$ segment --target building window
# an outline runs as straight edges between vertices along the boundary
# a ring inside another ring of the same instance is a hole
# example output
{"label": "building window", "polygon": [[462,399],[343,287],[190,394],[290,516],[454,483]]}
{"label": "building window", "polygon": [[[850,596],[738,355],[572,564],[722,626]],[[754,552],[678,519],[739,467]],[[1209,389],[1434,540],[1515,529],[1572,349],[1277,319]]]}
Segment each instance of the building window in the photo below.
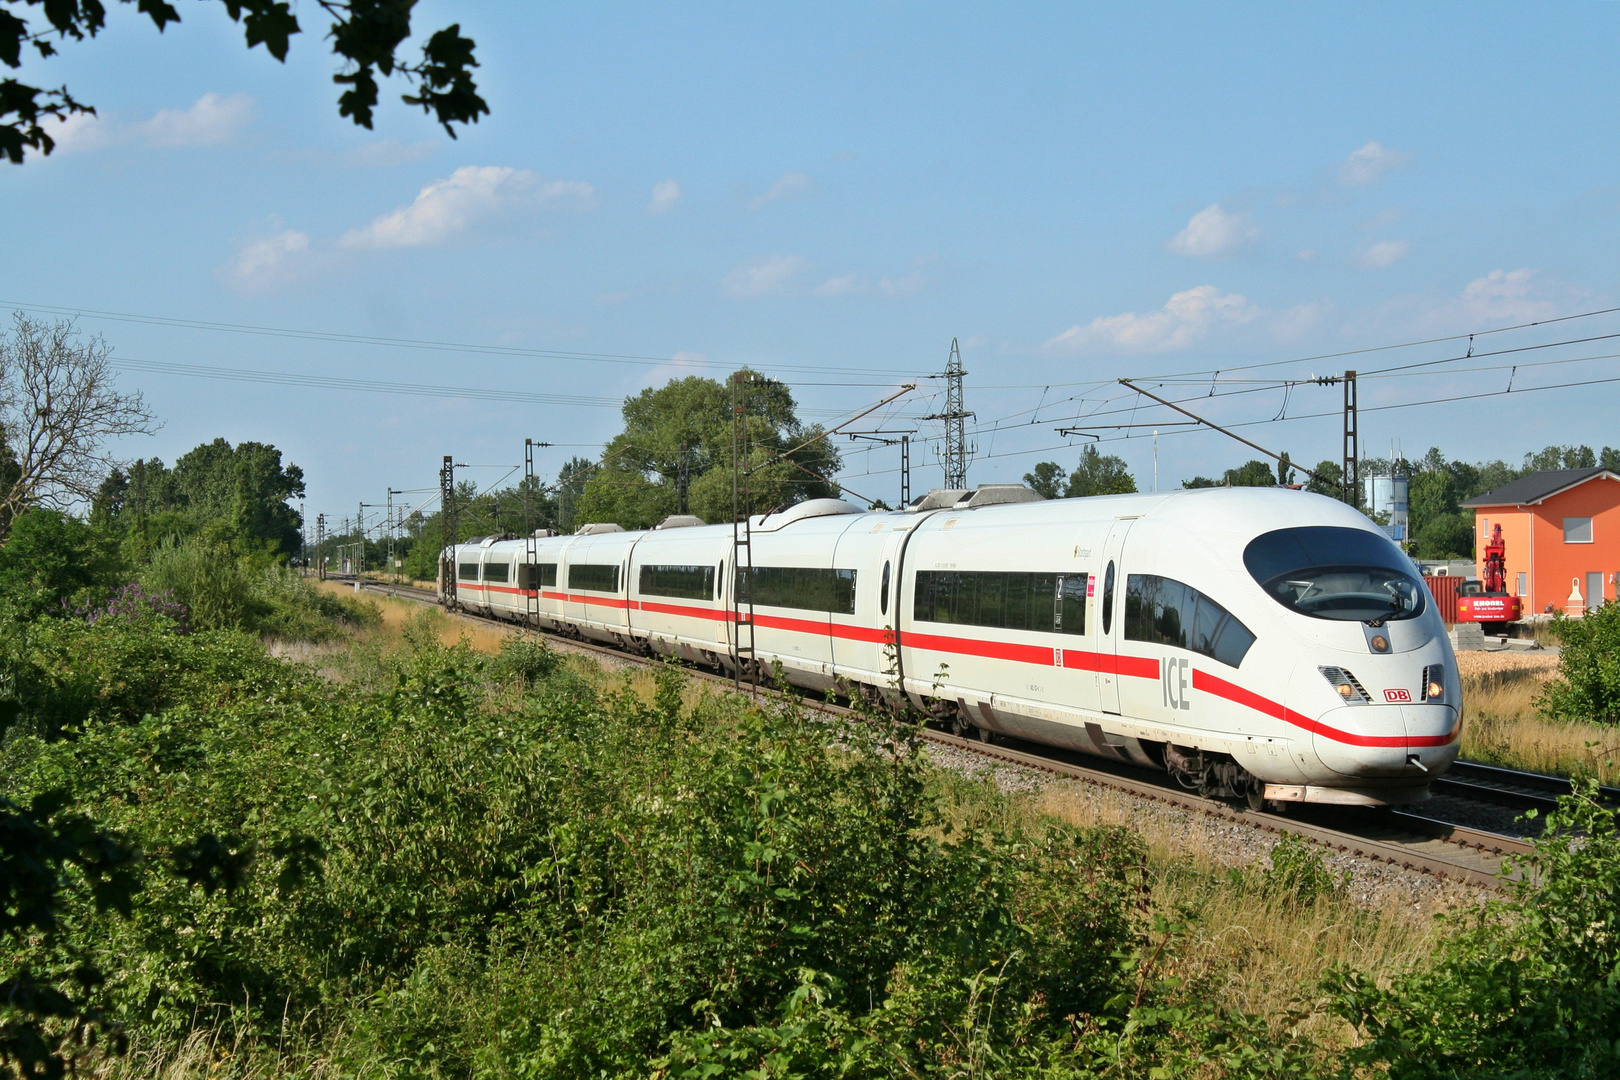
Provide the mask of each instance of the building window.
{"label": "building window", "polygon": [[518,584],[521,589],[531,591],[548,587],[555,587],[557,583],[557,563],[543,563],[541,564],[519,564],[518,569]]}
{"label": "building window", "polygon": [[1081,635],[1085,633],[1087,574],[1062,575],[1019,572],[970,571],[919,571],[915,577],[914,618],[923,621]]}
{"label": "building window", "polygon": [[477,581],[479,574],[479,564],[475,562],[473,563],[460,563],[458,566],[458,580],[467,581]]}
{"label": "building window", "polygon": [[1256,638],[1247,628],[1215,601],[1189,586],[1161,576],[1130,574],[1127,581],[1124,632],[1125,639],[1174,646],[1202,654],[1236,668]]}
{"label": "building window", "polygon": [[1517,576],[1516,595],[1520,597],[1524,597],[1528,595],[1527,588],[1527,572],[1519,572]]}
{"label": "building window", "polygon": [[1590,517],[1578,518],[1563,518],[1564,543],[1593,543],[1592,519]]}
{"label": "building window", "polygon": [[619,566],[615,564],[582,564],[569,566],[568,577],[570,588],[602,592],[615,593],[619,591]]}
{"label": "building window", "polygon": [[850,615],[855,613],[855,593],[856,571],[826,568],[786,567],[738,568],[736,592],[739,603],[828,612]]}
{"label": "building window", "polygon": [[505,583],[508,579],[509,569],[509,564],[502,562],[490,562],[485,564],[484,575],[486,581]]}
{"label": "building window", "polygon": [[639,590],[642,595],[661,596],[709,601],[714,597],[715,567],[676,565],[645,565],[640,568],[639,579]]}

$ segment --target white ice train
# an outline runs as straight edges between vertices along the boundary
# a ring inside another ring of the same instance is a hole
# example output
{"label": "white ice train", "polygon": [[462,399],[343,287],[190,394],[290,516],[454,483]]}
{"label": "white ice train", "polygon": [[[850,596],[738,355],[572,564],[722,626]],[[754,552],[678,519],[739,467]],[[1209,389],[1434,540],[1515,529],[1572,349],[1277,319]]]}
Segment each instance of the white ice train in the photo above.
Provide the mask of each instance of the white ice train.
{"label": "white ice train", "polygon": [[733,527],[674,517],[648,532],[588,525],[574,535],[469,541],[441,560],[440,596],[471,610],[731,670],[741,656],[808,688],[905,697],[962,732],[997,733],[1164,769],[1187,787],[1220,798],[1378,806],[1418,801],[1457,755],[1461,693],[1454,655],[1442,621],[1412,563],[1365,516],[1338,501],[1288,489],[1213,489],[1045,501],[1022,487],[988,486],[972,491],[934,491],[903,511],[866,513],[839,499],[812,500],[751,519],[747,547],[734,547]]}

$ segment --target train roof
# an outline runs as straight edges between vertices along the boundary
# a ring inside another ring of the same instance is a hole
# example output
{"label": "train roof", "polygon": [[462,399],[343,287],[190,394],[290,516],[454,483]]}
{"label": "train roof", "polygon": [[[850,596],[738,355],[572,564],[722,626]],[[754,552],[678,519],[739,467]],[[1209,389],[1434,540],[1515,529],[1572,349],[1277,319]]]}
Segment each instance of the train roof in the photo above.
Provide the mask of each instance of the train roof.
{"label": "train roof", "polygon": [[[924,510],[863,511],[843,500],[827,499],[812,500],[750,519],[752,532],[842,531],[855,525],[851,518],[903,528],[922,520],[974,519],[979,523],[1004,525],[1010,528],[1089,523],[1146,517],[1207,536],[1253,536],[1266,531],[1306,524],[1331,525],[1383,532],[1358,510],[1332,498],[1289,488],[1223,487],[1005,503]],[[617,530],[610,532],[545,537],[548,543],[584,540],[588,535],[630,542],[655,530]],[[730,523],[661,530],[659,534],[694,538],[731,531]],[[525,539],[480,538],[460,543],[457,548],[521,545]]]}

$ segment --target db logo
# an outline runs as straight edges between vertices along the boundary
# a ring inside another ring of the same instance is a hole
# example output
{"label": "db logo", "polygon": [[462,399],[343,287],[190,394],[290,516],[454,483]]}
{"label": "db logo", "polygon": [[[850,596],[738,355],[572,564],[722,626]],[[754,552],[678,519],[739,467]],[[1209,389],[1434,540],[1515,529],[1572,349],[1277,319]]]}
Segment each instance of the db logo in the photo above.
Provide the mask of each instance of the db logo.
{"label": "db logo", "polygon": [[1387,702],[1394,703],[1409,703],[1412,699],[1409,691],[1403,688],[1398,689],[1387,689],[1383,692]]}

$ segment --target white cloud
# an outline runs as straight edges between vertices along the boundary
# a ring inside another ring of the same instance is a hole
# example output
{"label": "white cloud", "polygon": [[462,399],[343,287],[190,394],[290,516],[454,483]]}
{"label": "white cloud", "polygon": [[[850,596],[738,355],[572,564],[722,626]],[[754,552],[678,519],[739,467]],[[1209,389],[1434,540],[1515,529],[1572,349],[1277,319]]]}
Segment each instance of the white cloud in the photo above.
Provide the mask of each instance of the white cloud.
{"label": "white cloud", "polygon": [[502,166],[463,166],[446,178],[424,186],[410,205],[378,217],[362,229],[350,230],[339,242],[345,248],[366,249],[431,246],[449,242],[480,223],[549,202],[568,202],[585,211],[594,206],[594,189],[588,184],[571,181],[541,182],[535,173]]}
{"label": "white cloud", "polygon": [[723,293],[734,298],[748,298],[757,297],[780,291],[789,280],[806,267],[805,260],[796,256],[775,255],[737,269],[724,280]]}
{"label": "white cloud", "polygon": [[252,121],[255,100],[244,94],[221,95],[211,92],[203,95],[187,109],[164,109],[145,121],[121,124],[89,114],[75,114],[60,120],[48,119],[41,125],[55,142],[54,153],[76,153],[137,141],[156,147],[177,147],[215,145],[231,141]]}
{"label": "white cloud", "polygon": [[647,370],[641,380],[641,385],[652,387],[662,386],[672,380],[707,373],[706,355],[698,352],[678,351],[667,361]]}
{"label": "white cloud", "polygon": [[1169,351],[1193,344],[1217,327],[1239,325],[1253,321],[1262,313],[1242,295],[1224,292],[1211,285],[1203,285],[1173,295],[1163,308],[1142,314],[1131,312],[1095,318],[1087,325],[1076,325],[1045,343],[1048,348],[1078,351],[1097,345],[1109,345],[1135,351]]}
{"label": "white cloud", "polygon": [[405,143],[392,139],[383,139],[362,144],[349,150],[331,156],[328,160],[341,166],[357,168],[391,168],[424,161],[432,157],[438,148],[438,143],[431,141]]}
{"label": "white cloud", "polygon": [[1537,271],[1525,267],[1513,271],[1495,270],[1470,282],[1464,289],[1460,299],[1461,306],[1466,316],[1480,321],[1517,323],[1554,317],[1568,310],[1567,305],[1562,305],[1546,295],[1546,290],[1534,281]]}
{"label": "white cloud", "polygon": [[1194,215],[1183,229],[1166,244],[1167,249],[1174,253],[1191,257],[1217,257],[1232,254],[1258,238],[1260,231],[1246,215],[1229,213],[1218,204],[1212,204]]}
{"label": "white cloud", "polygon": [[656,215],[670,212],[683,195],[680,186],[675,179],[667,179],[656,184],[653,189],[652,198],[647,208],[648,213]]}
{"label": "white cloud", "polygon": [[803,173],[790,172],[785,174],[772,185],[768,190],[751,201],[749,205],[750,210],[757,210],[771,202],[787,198],[804,191],[813,186],[811,179]]}
{"label": "white cloud", "polygon": [[893,278],[885,276],[878,281],[876,289],[879,294],[888,297],[904,297],[914,295],[926,286],[926,277],[920,269],[909,274]]}
{"label": "white cloud", "polygon": [[815,289],[815,295],[826,297],[834,297],[846,295],[857,290],[860,285],[858,273],[851,272],[846,274],[833,277],[828,279]]}
{"label": "white cloud", "polygon": [[1358,255],[1357,261],[1360,266],[1371,269],[1384,269],[1405,258],[1410,252],[1411,248],[1410,242],[1403,240],[1393,240],[1391,241],[1382,241],[1372,244]]}
{"label": "white cloud", "polygon": [[251,121],[254,110],[254,99],[244,94],[221,95],[211,92],[205,94],[185,110],[162,109],[150,119],[133,126],[133,133],[153,146],[170,147],[212,145],[230,141]]}
{"label": "white cloud", "polygon": [[112,125],[96,116],[85,114],[74,114],[60,120],[48,118],[41,125],[55,143],[53,153],[74,153],[95,150],[117,141],[118,133]]}
{"label": "white cloud", "polygon": [[311,253],[311,238],[306,234],[291,229],[249,242],[241,246],[234,257],[219,270],[231,290],[241,293],[258,293],[292,282],[304,268]]}
{"label": "white cloud", "polygon": [[1370,140],[1363,146],[1351,153],[1339,168],[1339,183],[1346,186],[1365,186],[1374,183],[1390,172],[1404,168],[1408,163],[1408,156]]}

